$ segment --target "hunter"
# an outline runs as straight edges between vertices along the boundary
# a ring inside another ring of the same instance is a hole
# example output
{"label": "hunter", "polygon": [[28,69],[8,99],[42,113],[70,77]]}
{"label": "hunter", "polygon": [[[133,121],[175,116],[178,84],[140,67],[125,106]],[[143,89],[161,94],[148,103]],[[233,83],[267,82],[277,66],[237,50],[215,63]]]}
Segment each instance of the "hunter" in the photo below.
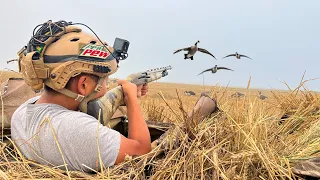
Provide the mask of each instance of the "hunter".
{"label": "hunter", "polygon": [[[138,100],[139,97],[145,95],[148,90],[148,85],[144,85],[138,92],[136,85],[124,80],[117,81],[123,88],[129,121],[129,134],[128,139],[118,132],[105,126],[101,126],[97,132],[99,122],[94,118],[84,113],[78,111],[81,103],[101,97],[107,92],[107,81],[109,76],[117,71],[118,66],[117,61],[112,55],[113,49],[107,43],[103,44],[93,35],[83,32],[80,28],[70,25],[65,27],[67,32],[60,31],[57,38],[50,43],[46,44],[40,55],[39,60],[34,60],[33,51],[20,53],[21,71],[26,81],[32,81],[30,73],[33,69],[40,72],[46,71],[50,72],[50,76],[44,78],[44,91],[40,96],[32,98],[20,106],[14,113],[11,120],[11,130],[12,138],[15,142],[17,146],[28,159],[33,160],[42,164],[61,165],[66,164],[69,170],[76,170],[91,171],[86,166],[93,169],[97,168],[98,152],[98,147],[103,166],[107,167],[122,162],[126,155],[142,155],[149,152],[151,148],[151,142],[148,128],[143,118]],[[43,64],[42,68],[28,62],[32,61],[41,61],[43,57]],[[105,45],[109,50],[105,49]]]}
{"label": "hunter", "polygon": [[[108,91],[107,82],[109,76],[117,71],[119,62],[116,58],[115,49],[95,36],[84,32],[78,27],[64,21],[54,22],[49,21],[43,25],[31,39],[25,48],[19,51],[19,67],[25,81],[34,90],[44,89],[41,95],[28,100],[15,111],[11,119],[11,136],[16,146],[27,159],[46,165],[58,166],[63,169],[74,170],[89,172],[96,170],[101,171],[100,167],[109,167],[124,161],[126,155],[134,156],[148,153],[151,149],[151,142],[149,130],[143,117],[138,99],[148,93],[148,84],[138,86],[125,80],[119,80],[118,84],[122,86],[128,119],[128,137],[123,136],[117,131],[102,125],[97,119],[79,110],[81,106],[85,106],[89,101],[102,97]],[[199,104],[207,103],[211,104],[203,109],[201,114],[210,114],[216,107],[215,102],[205,95],[201,97],[195,107],[199,109]]]}

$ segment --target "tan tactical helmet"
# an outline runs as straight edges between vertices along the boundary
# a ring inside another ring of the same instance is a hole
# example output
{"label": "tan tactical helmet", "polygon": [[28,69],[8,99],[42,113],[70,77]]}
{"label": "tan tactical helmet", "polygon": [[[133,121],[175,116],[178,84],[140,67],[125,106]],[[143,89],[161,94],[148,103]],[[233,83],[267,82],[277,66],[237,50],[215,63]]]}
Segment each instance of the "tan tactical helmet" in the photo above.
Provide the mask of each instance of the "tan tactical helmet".
{"label": "tan tactical helmet", "polygon": [[[102,81],[105,77],[110,75],[117,71],[118,65],[118,61],[113,54],[114,49],[105,42],[101,42],[99,38],[84,32],[79,27],[65,21],[52,22],[50,19],[49,21],[36,27],[37,28],[41,26],[31,39],[28,44],[18,52],[19,60],[19,70],[22,74],[25,81],[34,90],[40,90],[44,84],[56,91],[71,97],[80,102],[87,102],[92,99],[95,94],[100,91]],[[95,91],[86,97],[75,93],[65,88],[66,85],[70,78],[78,75],[81,73],[93,74],[100,77]]]}

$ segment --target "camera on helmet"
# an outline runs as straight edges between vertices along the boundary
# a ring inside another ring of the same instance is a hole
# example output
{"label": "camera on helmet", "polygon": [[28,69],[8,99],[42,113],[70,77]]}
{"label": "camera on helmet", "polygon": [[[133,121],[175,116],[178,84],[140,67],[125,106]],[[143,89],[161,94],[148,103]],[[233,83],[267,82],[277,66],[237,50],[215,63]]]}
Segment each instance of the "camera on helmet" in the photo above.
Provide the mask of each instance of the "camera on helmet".
{"label": "camera on helmet", "polygon": [[123,60],[127,58],[128,54],[127,54],[130,42],[124,39],[116,38],[114,42],[113,49],[114,47],[114,55],[117,59],[118,60]]}

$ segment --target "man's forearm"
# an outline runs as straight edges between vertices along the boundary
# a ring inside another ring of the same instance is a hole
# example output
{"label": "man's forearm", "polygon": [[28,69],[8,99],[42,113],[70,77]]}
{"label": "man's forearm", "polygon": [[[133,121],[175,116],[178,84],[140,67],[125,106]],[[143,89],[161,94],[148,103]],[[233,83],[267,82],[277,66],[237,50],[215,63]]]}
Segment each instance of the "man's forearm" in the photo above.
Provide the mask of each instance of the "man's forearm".
{"label": "man's forearm", "polygon": [[129,123],[128,134],[128,138],[131,139],[138,141],[145,150],[147,152],[149,152],[151,147],[151,142],[150,133],[147,125],[143,117],[141,110],[140,105],[138,102],[138,98],[136,97],[130,97],[125,100],[127,100],[126,105],[127,103],[127,114]]}

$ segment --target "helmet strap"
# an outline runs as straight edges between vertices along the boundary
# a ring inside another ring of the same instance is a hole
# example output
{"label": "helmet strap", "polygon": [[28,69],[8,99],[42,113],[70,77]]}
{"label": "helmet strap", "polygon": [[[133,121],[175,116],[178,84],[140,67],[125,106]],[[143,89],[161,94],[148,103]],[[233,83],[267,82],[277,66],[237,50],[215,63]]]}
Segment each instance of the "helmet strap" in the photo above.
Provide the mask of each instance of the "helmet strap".
{"label": "helmet strap", "polygon": [[87,113],[87,105],[89,101],[93,100],[95,95],[99,92],[101,91],[102,87],[102,83],[104,79],[104,77],[100,77],[96,86],[93,92],[91,93],[80,102],[79,109],[82,112]]}

